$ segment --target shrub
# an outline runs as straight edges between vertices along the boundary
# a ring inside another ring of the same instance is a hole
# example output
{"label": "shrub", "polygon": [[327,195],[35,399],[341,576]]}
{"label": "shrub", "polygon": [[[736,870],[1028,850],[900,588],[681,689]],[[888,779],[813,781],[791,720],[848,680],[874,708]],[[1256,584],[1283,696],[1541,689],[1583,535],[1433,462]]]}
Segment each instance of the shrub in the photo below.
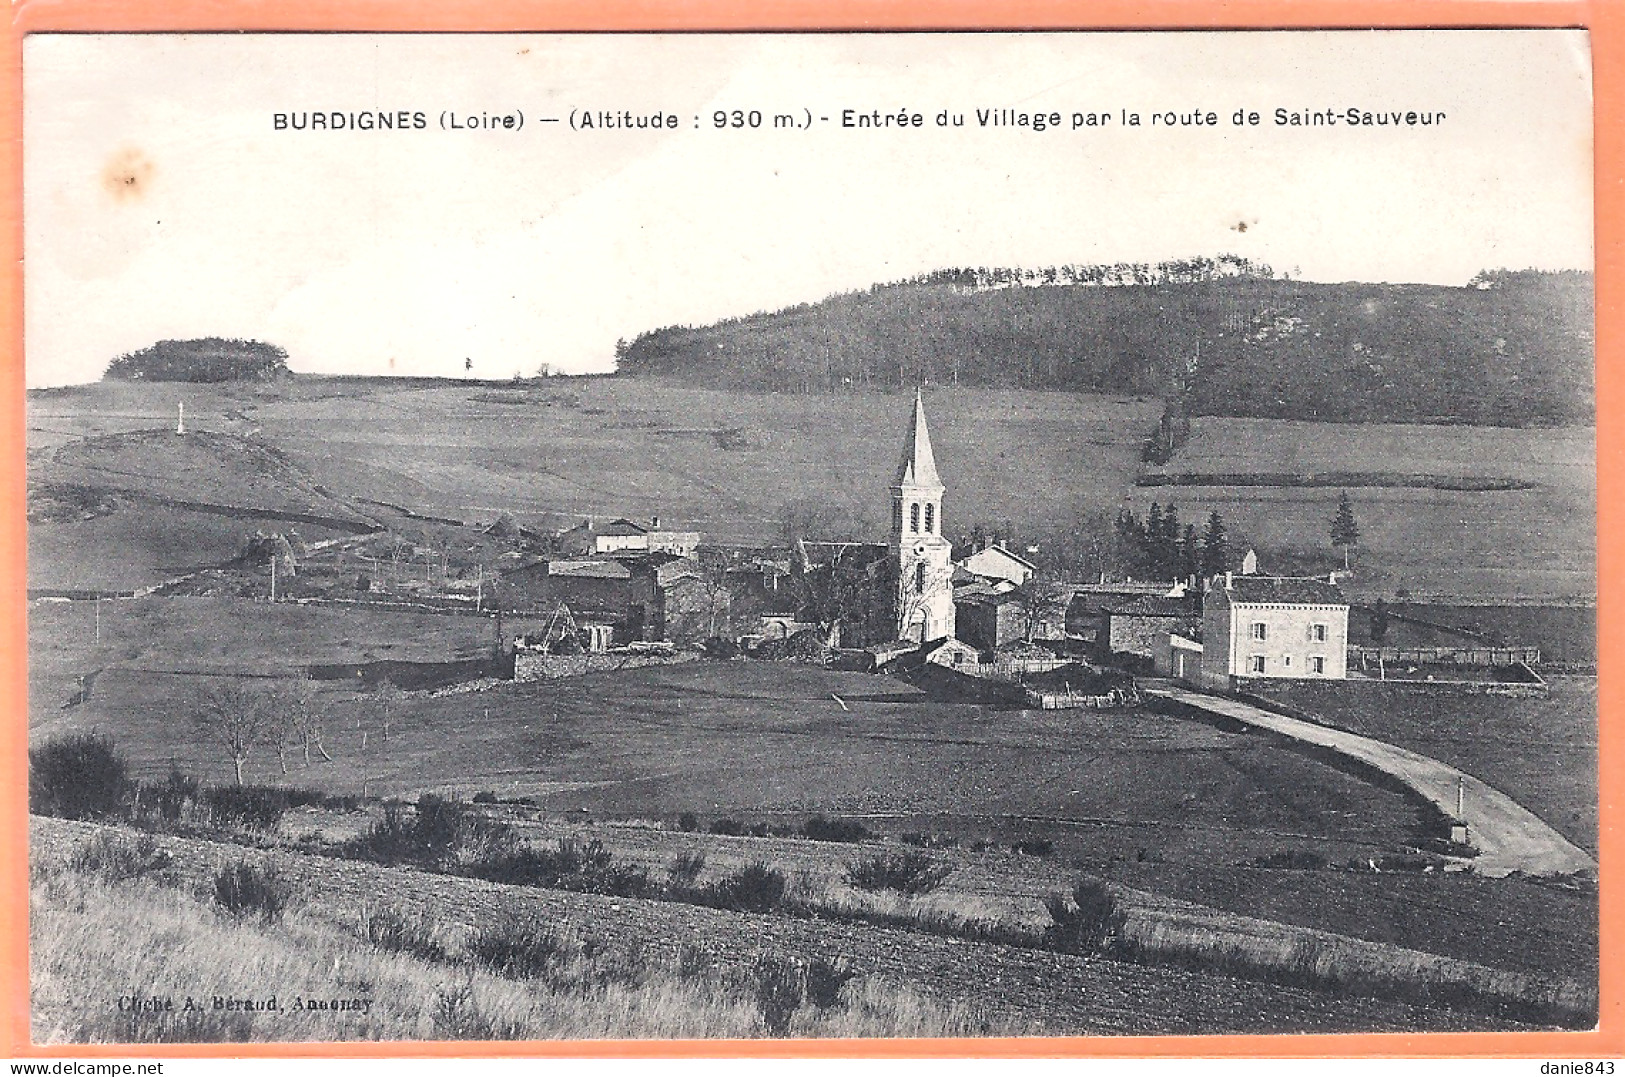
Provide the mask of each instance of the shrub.
{"label": "shrub", "polygon": [[1308,870],[1320,870],[1328,867],[1328,860],[1323,856],[1310,850],[1283,850],[1257,858],[1256,862],[1258,866],[1266,868]]}
{"label": "shrub", "polygon": [[345,853],[386,863],[413,862],[441,870],[455,870],[484,877],[489,866],[511,856],[520,844],[517,833],[505,822],[489,818],[454,799],[425,794],[420,797],[410,818],[398,805],[388,805],[366,834],[346,844]]}
{"label": "shrub", "polygon": [[816,957],[807,966],[805,978],[805,990],[807,999],[820,1009],[829,1009],[838,1004],[841,992],[847,982],[855,978],[857,973],[843,964],[832,963],[821,957]]}
{"label": "shrub", "polygon": [[698,820],[696,815],[692,812],[684,812],[677,818],[677,826],[680,831],[687,832],[695,832],[698,828]]}
{"label": "shrub", "polygon": [[179,821],[188,803],[198,803],[200,796],[200,782],[195,778],[183,773],[172,763],[163,783],[150,784],[142,783],[138,790],[137,801],[151,805],[158,818],[165,822],[171,823]]}
{"label": "shrub", "polygon": [[748,832],[747,825],[738,820],[724,818],[715,820],[710,824],[708,831],[713,834],[731,836],[746,836]]}
{"label": "shrub", "polygon": [[701,646],[707,657],[722,660],[736,658],[741,654],[741,649],[735,641],[722,637],[709,637],[702,641]]}
{"label": "shrub", "polygon": [[465,873],[498,882],[630,897],[642,896],[655,889],[646,871],[637,865],[614,865],[611,852],[597,840],[582,845],[567,837],[559,840],[553,850],[524,845],[466,866]]}
{"label": "shrub", "polygon": [[1050,855],[1053,851],[1053,844],[1050,840],[1040,837],[1024,837],[1013,843],[1011,847],[1013,852],[1041,857]]}
{"label": "shrub", "polygon": [[793,1017],[803,1000],[803,988],[800,968],[794,960],[771,955],[761,955],[752,966],[751,979],[755,1001],[768,1032],[773,1035],[784,1035],[788,1030]]}
{"label": "shrub", "polygon": [[74,850],[69,860],[69,867],[78,873],[99,875],[111,882],[126,880],[166,866],[171,862],[170,854],[157,848],[155,840],[149,835],[133,838],[107,831],[100,831]]}
{"label": "shrub", "polygon": [[391,804],[385,806],[382,815],[373,822],[367,833],[345,843],[341,850],[347,855],[389,863],[410,859],[417,850],[411,822],[399,806]]}
{"label": "shrub", "polygon": [[957,838],[951,834],[942,834],[926,832],[906,832],[901,835],[901,841],[905,844],[920,848],[952,848],[958,844]]}
{"label": "shrub", "polygon": [[1054,894],[1044,900],[1053,924],[1045,932],[1046,944],[1061,952],[1084,954],[1101,952],[1120,931],[1125,921],[1125,915],[1118,907],[1115,894],[1108,885],[1097,879],[1084,877],[1073,886],[1070,905],[1065,895]]}
{"label": "shrub", "polygon": [[125,760],[117,752],[110,738],[91,732],[51,740],[29,752],[29,805],[32,813],[78,819],[103,818],[119,812],[124,806],[131,788]]}
{"label": "shrub", "polygon": [[374,947],[387,951],[405,953],[430,961],[443,961],[446,956],[445,948],[437,940],[433,923],[421,915],[411,914],[390,908],[364,910],[361,924],[363,937]]}
{"label": "shrub", "polygon": [[293,799],[289,790],[270,786],[231,786],[209,787],[202,790],[201,799],[208,812],[211,825],[218,827],[238,826],[252,830],[269,831],[277,827]]}
{"label": "shrub", "polygon": [[938,888],[953,871],[952,865],[938,863],[928,855],[913,850],[896,854],[882,854],[847,865],[845,876],[850,885],[866,891],[892,890],[910,896],[931,892]]}
{"label": "shrub", "polygon": [[802,829],[803,835],[811,840],[852,843],[862,841],[870,836],[870,832],[860,823],[853,820],[829,819],[821,815],[816,815],[807,820]]}
{"label": "shrub", "polygon": [[668,876],[673,884],[683,886],[691,886],[705,868],[705,856],[703,852],[679,854],[668,867]]}
{"label": "shrub", "polygon": [[477,804],[497,804],[497,798],[494,792],[486,790],[476,793],[472,798],[472,803]]}
{"label": "shrub", "polygon": [[718,907],[744,912],[767,912],[775,908],[782,902],[786,887],[786,879],[784,873],[757,862],[736,873],[719,880],[707,889],[707,894]]}
{"label": "shrub", "polygon": [[543,929],[513,922],[487,926],[471,938],[467,945],[468,956],[473,960],[505,976],[517,979],[535,978],[555,974],[564,963],[581,952],[575,941],[550,929]]}
{"label": "shrub", "polygon": [[268,923],[278,920],[287,906],[289,895],[288,888],[272,869],[261,869],[245,861],[222,869],[216,875],[214,881],[214,899],[225,911],[239,918],[255,916]]}

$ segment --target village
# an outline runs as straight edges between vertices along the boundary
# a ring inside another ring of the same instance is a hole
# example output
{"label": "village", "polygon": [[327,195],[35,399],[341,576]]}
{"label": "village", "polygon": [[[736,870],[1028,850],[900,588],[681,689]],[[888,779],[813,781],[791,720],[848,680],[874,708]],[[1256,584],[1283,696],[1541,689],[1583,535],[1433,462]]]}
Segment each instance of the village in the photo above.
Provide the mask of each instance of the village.
{"label": "village", "polygon": [[[1221,533],[1183,579],[1069,578],[1041,563],[1037,545],[1017,550],[979,527],[958,543],[947,538],[950,497],[932,447],[922,392],[902,429],[902,453],[890,491],[891,532],[885,542],[821,536],[816,519],[788,527],[784,543],[752,546],[709,545],[701,533],[662,526],[661,518],[588,518],[555,532],[524,526],[506,514],[479,524],[402,512],[395,528],[304,545],[295,529],[255,533],[236,562],[171,581],[156,591],[169,595],[236,595],[285,602],[429,610],[491,620],[491,662],[476,672],[522,681],[699,658],[789,659],[866,672],[904,672],[925,665],[1008,686],[1003,698],[1046,709],[1126,705],[1137,700],[1136,681],[1149,677],[1227,693],[1270,681],[1409,681],[1437,692],[1540,692],[1540,647],[1394,613],[1379,597],[1374,606],[1353,606],[1339,584],[1355,574],[1346,568],[1315,576],[1270,574],[1251,548],[1232,565]],[[463,662],[445,676],[467,676],[473,668]],[[187,436],[183,410],[176,435]]]}

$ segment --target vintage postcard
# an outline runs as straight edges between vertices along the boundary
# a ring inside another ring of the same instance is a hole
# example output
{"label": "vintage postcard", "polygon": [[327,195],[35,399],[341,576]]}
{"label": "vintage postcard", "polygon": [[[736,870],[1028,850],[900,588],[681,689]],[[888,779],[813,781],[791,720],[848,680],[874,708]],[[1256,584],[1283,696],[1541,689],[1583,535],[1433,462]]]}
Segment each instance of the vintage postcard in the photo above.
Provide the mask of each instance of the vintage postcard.
{"label": "vintage postcard", "polygon": [[1599,1018],[1597,527],[1591,41],[1585,29],[1294,32],[30,34],[23,43],[30,1017],[33,1044],[943,1038],[1592,1030]]}

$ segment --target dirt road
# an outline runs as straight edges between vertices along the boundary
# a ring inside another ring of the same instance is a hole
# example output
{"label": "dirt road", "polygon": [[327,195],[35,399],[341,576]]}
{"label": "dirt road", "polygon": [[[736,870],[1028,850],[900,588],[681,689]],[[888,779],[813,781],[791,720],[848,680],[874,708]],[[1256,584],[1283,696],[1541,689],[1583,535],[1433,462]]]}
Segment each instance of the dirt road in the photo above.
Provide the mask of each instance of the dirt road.
{"label": "dirt road", "polygon": [[1360,735],[1280,715],[1247,704],[1167,684],[1144,689],[1149,693],[1314,745],[1330,748],[1395,776],[1453,818],[1458,816],[1458,790],[1461,797],[1459,818],[1468,825],[1469,842],[1480,852],[1473,862],[1476,873],[1496,878],[1520,871],[1529,875],[1596,874],[1596,862],[1512,798],[1474,777],[1429,757]]}

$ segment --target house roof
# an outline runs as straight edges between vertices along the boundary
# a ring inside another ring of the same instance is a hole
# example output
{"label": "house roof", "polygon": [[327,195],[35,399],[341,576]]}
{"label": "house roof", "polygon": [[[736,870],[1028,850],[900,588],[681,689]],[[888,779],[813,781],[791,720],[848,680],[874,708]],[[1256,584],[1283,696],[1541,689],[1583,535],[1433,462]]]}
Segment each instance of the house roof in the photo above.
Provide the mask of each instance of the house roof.
{"label": "house roof", "polygon": [[555,560],[549,564],[548,575],[558,577],[612,579],[630,579],[632,574],[631,566],[625,562],[613,559],[596,559],[594,560]]}
{"label": "house roof", "polygon": [[971,586],[956,589],[954,596],[956,603],[966,603],[997,608],[1021,602],[1023,597],[1014,590],[998,590]]}
{"label": "house roof", "polygon": [[1194,612],[1195,606],[1193,601],[1184,597],[1154,596],[1143,596],[1126,603],[1106,606],[1106,612],[1115,616],[1131,616],[1187,618]]}
{"label": "house roof", "polygon": [[1325,579],[1247,575],[1236,575],[1218,583],[1218,589],[1227,591],[1231,603],[1277,603],[1311,605],[1347,605],[1347,600],[1340,589]]}
{"label": "house roof", "polygon": [[975,558],[984,554],[996,554],[1030,570],[1036,571],[1036,565],[1010,550],[1001,544],[994,543],[964,558],[959,564],[963,565]]}
{"label": "house roof", "polygon": [[598,533],[607,536],[629,536],[644,535],[649,533],[649,529],[627,519],[620,518],[601,529]]}
{"label": "house roof", "polygon": [[910,426],[893,486],[912,486],[942,489],[942,483],[936,467],[924,411],[922,394],[917,391]]}

